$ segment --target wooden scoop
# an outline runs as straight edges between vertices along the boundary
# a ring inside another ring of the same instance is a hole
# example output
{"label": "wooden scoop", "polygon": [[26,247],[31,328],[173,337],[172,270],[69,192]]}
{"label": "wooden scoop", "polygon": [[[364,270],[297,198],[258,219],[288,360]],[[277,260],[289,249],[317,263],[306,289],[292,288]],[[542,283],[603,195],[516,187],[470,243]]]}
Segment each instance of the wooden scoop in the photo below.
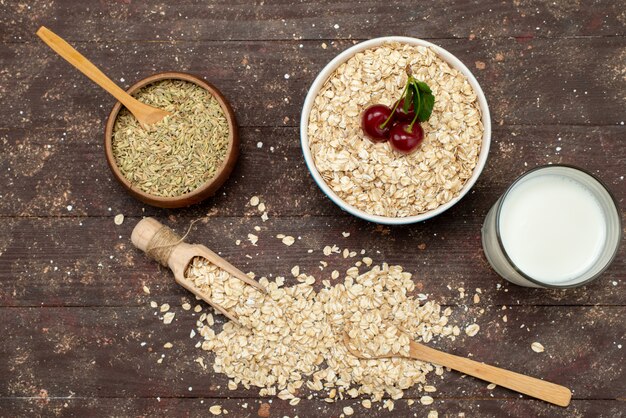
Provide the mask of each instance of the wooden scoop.
{"label": "wooden scoop", "polygon": [[145,130],[149,125],[159,122],[166,116],[171,114],[167,111],[150,106],[139,101],[128,94],[105,75],[94,65],[65,41],[57,35],[48,29],[42,26],[36,33],[49,47],[97,84],[112,95],[128,109],[135,117]]}
{"label": "wooden scoop", "polygon": [[185,271],[194,257],[201,257],[240,280],[264,293],[268,293],[264,287],[228,262],[203,245],[194,245],[183,242],[180,236],[153,218],[144,218],[134,227],[131,238],[133,245],[161,263],[164,267],[169,267],[174,274],[176,282],[212,306],[231,320],[239,324],[238,319],[232,314],[215,302],[206,294],[198,289],[191,280],[185,279]]}
{"label": "wooden scoop", "polygon": [[562,407],[568,406],[571,400],[571,392],[568,388],[549,382],[468,359],[443,352],[410,340],[409,353],[407,357],[400,355],[368,356],[357,350],[346,332],[343,337],[345,346],[352,356],[362,359],[374,359],[398,357],[409,358],[430,363],[434,363],[512,390]]}

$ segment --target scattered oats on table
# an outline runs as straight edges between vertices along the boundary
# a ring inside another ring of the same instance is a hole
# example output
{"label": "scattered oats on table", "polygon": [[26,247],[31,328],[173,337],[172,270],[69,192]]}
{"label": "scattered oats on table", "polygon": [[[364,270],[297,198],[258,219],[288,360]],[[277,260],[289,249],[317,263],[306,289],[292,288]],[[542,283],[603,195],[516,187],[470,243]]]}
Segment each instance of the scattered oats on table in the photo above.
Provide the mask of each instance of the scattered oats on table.
{"label": "scattered oats on table", "polygon": [[222,412],[222,407],[219,405],[214,405],[209,408],[209,412],[214,415],[220,415]]}
{"label": "scattered oats on table", "polygon": [[163,318],[163,323],[166,324],[171,324],[175,316],[175,313],[171,312],[166,312]]}
{"label": "scattered oats on table", "polygon": [[285,246],[290,246],[294,244],[295,242],[295,238],[291,236],[285,236],[282,240],[283,244],[287,245]]}
{"label": "scattered oats on table", "polygon": [[533,342],[531,345],[531,349],[535,352],[537,353],[541,353],[545,351],[545,349],[543,345],[541,343],[537,342]]}
{"label": "scattered oats on table", "polygon": [[114,217],[114,221],[115,225],[121,225],[124,221],[124,215],[122,214],[118,214]]}
{"label": "scattered oats on table", "polygon": [[[343,281],[333,286],[326,280],[322,289],[315,291],[315,277],[301,273],[298,265],[291,270],[299,284],[284,288],[285,278],[279,275],[273,282],[262,276],[259,281],[269,292],[264,294],[213,265],[202,257],[195,257],[187,268],[184,276],[216,303],[227,309],[239,319],[241,326],[228,321],[215,331],[213,316],[207,312],[198,317],[195,328],[201,339],[195,346],[211,353],[213,371],[229,376],[228,389],[258,387],[260,396],[278,396],[294,405],[299,402],[298,392],[304,387],[311,391],[327,391],[326,402],[336,402],[348,396],[354,398],[365,395],[369,398],[361,402],[365,409],[388,394],[384,407],[391,411],[395,408],[393,401],[402,398],[405,390],[419,384],[427,393],[436,391],[435,387],[427,384],[428,374],[443,375],[444,369],[440,366],[404,358],[361,360],[350,355],[343,343],[343,334],[347,333],[359,350],[376,354],[393,352],[407,355],[409,339],[427,343],[438,338],[447,338],[453,341],[462,333],[459,327],[449,323],[452,308],[443,309],[433,301],[424,301],[414,295],[415,283],[411,275],[399,266],[375,265],[362,272],[356,267],[349,267]],[[168,325],[174,318],[174,312],[166,312],[162,321]],[[479,325],[473,324],[467,327],[477,334]],[[203,356],[193,360],[205,368]],[[425,395],[419,402],[427,404],[432,397]],[[182,308],[187,311],[191,306],[185,301]],[[202,307],[198,304],[193,311],[200,312]],[[335,269],[331,276],[340,276]],[[289,237],[279,233],[283,240]]]}
{"label": "scattered oats on table", "polygon": [[476,335],[478,332],[480,328],[478,324],[471,324],[466,327],[465,332],[467,335],[471,337]]}
{"label": "scattered oats on table", "polygon": [[388,411],[392,412],[394,408],[394,404],[393,400],[389,399],[388,399],[383,402],[383,407],[388,409]]}
{"label": "scattered oats on table", "polygon": [[[399,43],[389,43],[358,53],[337,68],[320,90],[309,116],[308,135],[312,156],[317,169],[330,188],[346,203],[371,214],[393,217],[407,217],[432,210],[456,197],[472,174],[478,160],[484,131],[476,93],[464,75],[451,67],[430,48]],[[392,150],[388,143],[374,144],[365,138],[360,125],[361,112],[374,102],[391,106],[401,94],[407,79],[405,68],[409,64],[414,76],[430,86],[435,96],[435,103],[432,115],[422,126],[425,132],[424,142],[418,150],[410,155],[401,155]]]}
{"label": "scattered oats on table", "polygon": [[[393,399],[401,398],[405,390],[416,384],[425,384],[428,373],[443,374],[443,367],[408,359],[361,360],[350,355],[343,344],[343,333],[348,332],[353,341],[374,352],[405,352],[409,339],[428,342],[436,338],[447,338],[455,340],[459,328],[448,323],[448,318],[452,311],[449,307],[442,311],[439,305],[431,301],[424,303],[410,295],[416,289],[411,275],[400,267],[383,264],[360,274],[354,271],[341,283],[323,288],[318,293],[314,289],[315,277],[301,274],[297,278],[300,284],[290,287],[283,287],[284,280],[269,281],[265,276],[258,281],[267,288],[269,294],[263,294],[246,284],[224,293],[225,281],[216,282],[214,277],[210,286],[213,294],[219,291],[228,296],[226,305],[240,320],[242,327],[227,321],[219,332],[213,330],[208,322],[200,320],[197,327],[199,335],[203,337],[202,349],[214,353],[213,369],[245,387],[259,386],[261,396],[276,395],[285,400],[296,400],[298,391],[305,386],[310,390],[329,392],[325,402],[335,402],[347,394],[354,398],[364,393],[374,401],[381,401],[385,393]],[[187,277],[203,281],[203,285],[208,285],[207,268],[211,276],[218,275],[204,259],[195,259],[187,271]],[[385,407],[392,411],[394,403],[387,399]],[[398,337],[398,329],[402,329],[404,336]]]}
{"label": "scattered oats on table", "polygon": [[255,246],[258,241],[258,236],[254,234],[249,233],[248,236],[248,240]]}

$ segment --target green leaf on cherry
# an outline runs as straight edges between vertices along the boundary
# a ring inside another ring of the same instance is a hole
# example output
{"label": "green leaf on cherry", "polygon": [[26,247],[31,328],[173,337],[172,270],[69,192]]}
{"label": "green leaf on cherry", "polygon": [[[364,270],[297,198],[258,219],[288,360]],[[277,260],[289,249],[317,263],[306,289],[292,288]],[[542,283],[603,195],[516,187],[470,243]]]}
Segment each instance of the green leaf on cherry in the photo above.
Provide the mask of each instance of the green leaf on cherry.
{"label": "green leaf on cherry", "polygon": [[425,92],[423,90],[421,95],[422,101],[422,105],[419,111],[418,115],[419,121],[423,122],[427,121],[430,117],[434,106],[435,99],[434,95],[430,92]]}
{"label": "green leaf on cherry", "polygon": [[[409,76],[407,91],[407,97],[409,96],[409,92],[412,92],[412,99],[416,117],[421,122],[425,122],[431,117],[435,99],[429,86],[424,82],[416,80],[413,76]],[[404,106],[405,112],[408,112],[407,102],[405,99]]]}
{"label": "green leaf on cherry", "polygon": [[423,92],[428,93],[432,93],[431,89],[430,88],[425,82],[417,81],[416,82],[416,83],[419,89]]}
{"label": "green leaf on cherry", "polygon": [[419,88],[413,83],[411,83],[411,87],[414,91],[415,93],[413,98],[413,102],[414,110],[416,115],[419,114],[421,107],[421,100]]}

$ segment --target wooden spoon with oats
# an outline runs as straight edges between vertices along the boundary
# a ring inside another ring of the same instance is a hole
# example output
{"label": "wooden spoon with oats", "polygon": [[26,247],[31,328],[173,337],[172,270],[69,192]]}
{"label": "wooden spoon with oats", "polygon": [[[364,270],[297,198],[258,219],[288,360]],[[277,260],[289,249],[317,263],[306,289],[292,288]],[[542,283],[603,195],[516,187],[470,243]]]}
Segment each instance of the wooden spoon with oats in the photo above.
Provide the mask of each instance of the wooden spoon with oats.
{"label": "wooden spoon with oats", "polygon": [[151,125],[160,121],[166,116],[171,115],[167,111],[150,106],[139,101],[132,97],[112,81],[93,64],[60,37],[48,29],[42,26],[36,33],[47,45],[63,58],[122,103],[135,117],[144,129]]}
{"label": "wooden spoon with oats", "polygon": [[571,391],[563,386],[479,362],[440,351],[410,340],[408,350],[402,350],[398,353],[387,354],[380,356],[369,356],[361,352],[355,345],[355,340],[351,339],[347,332],[343,334],[343,342],[349,353],[358,358],[367,360],[399,357],[412,359],[437,364],[509,389],[563,407],[568,406],[571,400]]}

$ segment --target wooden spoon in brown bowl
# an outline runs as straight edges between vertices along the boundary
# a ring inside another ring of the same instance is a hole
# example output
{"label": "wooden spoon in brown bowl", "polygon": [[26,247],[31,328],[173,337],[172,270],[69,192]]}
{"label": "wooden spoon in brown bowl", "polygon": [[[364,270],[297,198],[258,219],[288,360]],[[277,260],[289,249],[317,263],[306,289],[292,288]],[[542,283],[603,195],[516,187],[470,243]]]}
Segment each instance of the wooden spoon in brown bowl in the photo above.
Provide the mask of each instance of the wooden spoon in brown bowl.
{"label": "wooden spoon in brown bowl", "polygon": [[[112,81],[83,56],[61,38],[45,27],[41,27],[37,32],[38,36],[57,53],[99,85],[119,100],[114,106],[108,118],[105,128],[105,151],[108,164],[114,176],[129,194],[141,201],[154,206],[165,208],[177,208],[189,206],[197,203],[215,194],[230,175],[236,163],[239,153],[239,139],[235,115],[227,100],[216,87],[199,77],[189,74],[178,72],[166,72],[155,74],[137,82],[126,91],[123,90]],[[216,174],[194,190],[179,196],[159,196],[143,191],[123,175],[113,154],[112,137],[116,119],[123,106],[131,112],[144,128],[161,120],[170,113],[164,110],[147,105],[131,96],[146,85],[169,79],[174,80],[181,80],[193,83],[209,92],[217,101],[225,114],[229,128],[228,147],[225,158],[216,170]]]}
{"label": "wooden spoon in brown bowl", "polygon": [[162,120],[166,116],[171,115],[167,111],[150,106],[139,101],[126,92],[117,85],[92,63],[70,45],[64,40],[53,32],[42,26],[36,33],[47,45],[63,58],[122,103],[135,117],[144,129],[150,125],[154,124]]}

